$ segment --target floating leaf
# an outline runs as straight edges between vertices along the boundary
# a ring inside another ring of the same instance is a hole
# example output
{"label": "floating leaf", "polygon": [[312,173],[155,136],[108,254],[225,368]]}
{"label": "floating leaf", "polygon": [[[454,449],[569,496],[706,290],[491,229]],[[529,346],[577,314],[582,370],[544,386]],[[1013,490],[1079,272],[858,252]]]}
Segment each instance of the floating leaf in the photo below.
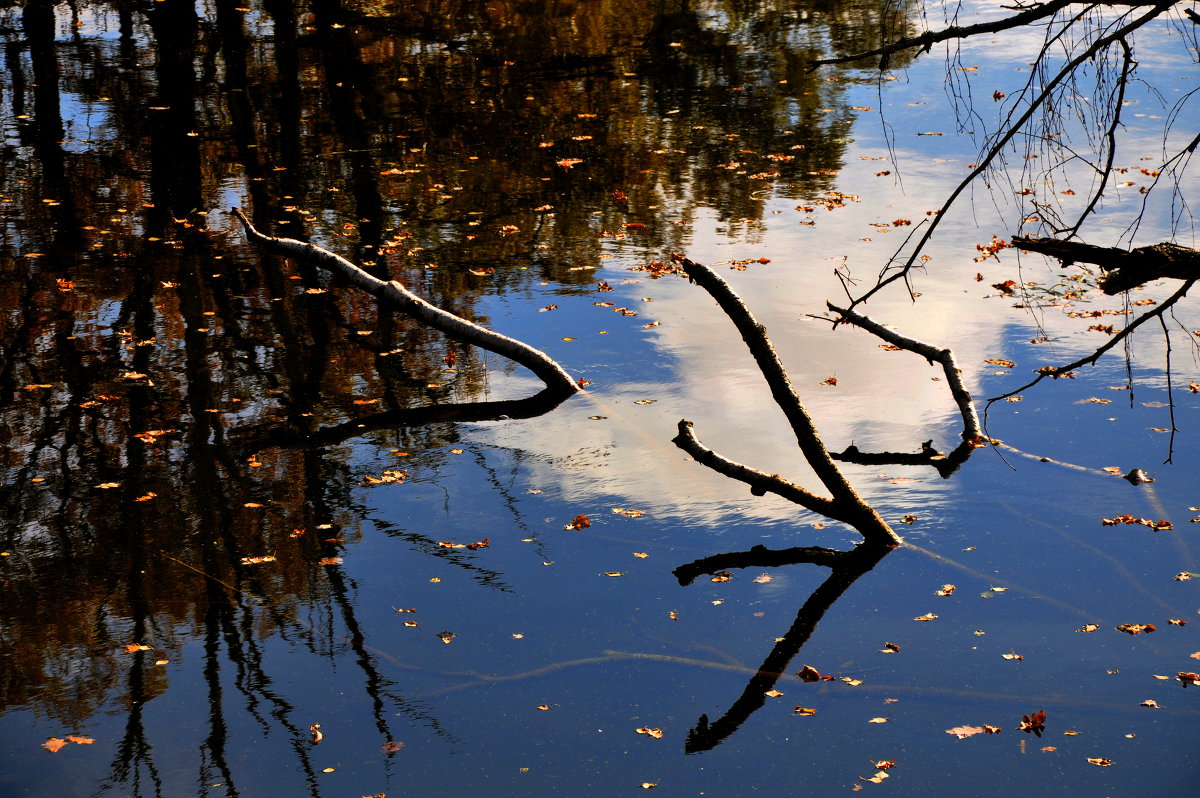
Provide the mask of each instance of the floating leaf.
{"label": "floating leaf", "polygon": [[1023,715],[1018,730],[1034,733],[1036,736],[1040,737],[1045,728],[1046,713],[1043,709],[1039,711],[1031,714]]}
{"label": "floating leaf", "polygon": [[807,708],[797,705],[794,710],[794,714],[801,716],[811,716],[816,714],[816,708]]}
{"label": "floating leaf", "polygon": [[913,620],[917,621],[926,622],[931,621],[939,617],[935,614],[931,613],[927,613],[927,614],[920,616],[914,618]]}
{"label": "floating leaf", "polygon": [[1112,761],[1106,758],[1088,758],[1087,761],[1092,764],[1098,766],[1103,767],[1107,767],[1112,765]]}
{"label": "floating leaf", "polygon": [[68,741],[60,738],[52,737],[40,745],[50,752],[55,753],[70,743]]}
{"label": "floating leaf", "polygon": [[663,731],[659,728],[642,727],[635,730],[639,735],[646,735],[654,739],[662,739],[664,735]]}
{"label": "floating leaf", "polygon": [[569,523],[564,526],[564,530],[576,530],[586,528],[591,526],[591,522],[587,515],[581,514],[573,518]]}
{"label": "floating leaf", "polygon": [[395,741],[389,741],[384,743],[381,749],[381,753],[386,754],[392,753],[400,750],[405,746],[405,742]]}
{"label": "floating leaf", "polygon": [[960,726],[945,730],[946,733],[954,735],[960,739],[964,739],[974,735],[984,733],[984,728],[981,726]]}

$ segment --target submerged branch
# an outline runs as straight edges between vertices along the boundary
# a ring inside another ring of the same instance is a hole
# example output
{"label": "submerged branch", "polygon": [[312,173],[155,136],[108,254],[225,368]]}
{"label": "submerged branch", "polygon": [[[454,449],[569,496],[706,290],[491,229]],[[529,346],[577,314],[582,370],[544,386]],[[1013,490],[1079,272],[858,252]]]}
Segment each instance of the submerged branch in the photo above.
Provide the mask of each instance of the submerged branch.
{"label": "submerged branch", "polygon": [[347,259],[312,244],[291,239],[268,236],[257,231],[239,208],[233,208],[232,213],[242,224],[248,239],[267,250],[283,256],[296,258],[339,274],[380,301],[456,339],[506,357],[529,369],[551,389],[566,396],[579,391],[580,387],[564,369],[544,352],[515,339],[508,337],[456,316],[429,303],[414,294],[398,281],[385,281],[378,279]]}

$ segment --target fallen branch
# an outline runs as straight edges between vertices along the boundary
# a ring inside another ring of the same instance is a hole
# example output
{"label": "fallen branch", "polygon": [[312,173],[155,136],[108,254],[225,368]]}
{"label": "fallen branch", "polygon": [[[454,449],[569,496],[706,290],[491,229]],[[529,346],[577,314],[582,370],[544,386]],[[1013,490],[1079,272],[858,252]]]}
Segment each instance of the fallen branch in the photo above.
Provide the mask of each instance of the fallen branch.
{"label": "fallen branch", "polygon": [[672,262],[680,266],[689,279],[707,290],[737,328],[770,388],[773,398],[788,420],[803,455],[832,496],[827,500],[777,476],[752,469],[729,460],[703,447],[692,433],[692,423],[686,420],[679,421],[679,433],[672,441],[704,465],[751,485],[753,493],[774,492],[810,509],[851,525],[872,545],[897,546],[902,541],[877,512],[858,495],[832,459],[814,424],[795,391],[762,325],[758,323],[737,294],[712,270],[679,254],[672,254]]}
{"label": "fallen branch", "polygon": [[506,357],[529,369],[547,385],[548,389],[567,395],[580,391],[580,386],[556,361],[540,350],[461,318],[434,306],[414,294],[398,281],[385,281],[378,279],[347,259],[312,244],[292,239],[268,236],[257,231],[240,209],[234,207],[231,212],[243,225],[248,240],[271,252],[305,261],[341,275],[385,304],[418,320],[456,339]]}
{"label": "fallen branch", "polygon": [[974,443],[986,442],[972,397],[962,381],[962,374],[950,349],[940,348],[905,336],[849,309],[842,309],[827,301],[827,308],[840,315],[841,319],[870,332],[892,345],[922,356],[930,363],[937,362],[942,366],[952,396],[961,413],[964,425],[962,440]]}
{"label": "fallen branch", "polygon": [[1114,295],[1157,279],[1168,278],[1188,281],[1200,279],[1200,251],[1166,242],[1128,250],[1112,247],[1104,247],[1059,239],[1016,236],[1011,239],[1012,246],[1058,259],[1067,267],[1078,261],[1097,265],[1106,273],[1101,283],[1104,293]]}

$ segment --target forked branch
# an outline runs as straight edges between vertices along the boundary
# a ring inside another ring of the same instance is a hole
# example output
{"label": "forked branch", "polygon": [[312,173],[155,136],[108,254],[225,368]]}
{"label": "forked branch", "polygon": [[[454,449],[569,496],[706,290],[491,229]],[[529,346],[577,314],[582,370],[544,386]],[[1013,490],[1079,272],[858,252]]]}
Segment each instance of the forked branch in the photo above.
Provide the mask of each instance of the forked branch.
{"label": "forked branch", "polygon": [[902,541],[872,507],[861,499],[830,456],[812,420],[795,391],[762,325],[756,321],[740,297],[712,270],[679,254],[672,254],[672,261],[680,266],[689,279],[707,290],[737,328],[769,386],[773,398],[788,420],[802,453],[832,497],[828,499],[816,495],[776,475],[771,475],[731,461],[705,448],[693,435],[691,421],[679,421],[679,433],[672,441],[703,464],[731,477],[747,483],[756,495],[769,491],[786,497],[802,506],[853,526],[869,543],[896,546]]}

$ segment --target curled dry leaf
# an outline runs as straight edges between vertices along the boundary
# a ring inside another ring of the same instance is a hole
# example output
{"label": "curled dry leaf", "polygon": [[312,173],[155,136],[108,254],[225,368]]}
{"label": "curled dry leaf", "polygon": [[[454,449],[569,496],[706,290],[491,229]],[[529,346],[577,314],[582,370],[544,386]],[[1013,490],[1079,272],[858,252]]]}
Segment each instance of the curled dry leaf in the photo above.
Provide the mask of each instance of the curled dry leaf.
{"label": "curled dry leaf", "polygon": [[802,716],[811,716],[816,714],[816,708],[807,708],[797,705],[794,710],[794,714]]}
{"label": "curled dry leaf", "polygon": [[902,649],[899,645],[889,642],[885,642],[884,647],[879,650],[883,653],[897,653]]}
{"label": "curled dry leaf", "polygon": [[805,664],[797,673],[801,680],[805,682],[830,681],[834,680],[834,676],[824,676],[811,666]]}
{"label": "curled dry leaf", "polygon": [[1122,624],[1115,627],[1117,630],[1131,635],[1136,635],[1144,632],[1149,633],[1156,630],[1155,624]]}
{"label": "curled dry leaf", "polygon": [[1111,766],[1112,762],[1110,759],[1104,758],[1088,758],[1087,761],[1092,764],[1098,766],[1102,767],[1106,767]]}
{"label": "curled dry leaf", "polygon": [[664,735],[663,731],[659,728],[642,727],[635,730],[637,734],[646,735],[654,739],[662,739]]}
{"label": "curled dry leaf", "polygon": [[952,584],[945,584],[937,591],[936,591],[935,595],[944,597],[952,595],[956,589],[956,586]]}
{"label": "curled dry leaf", "polygon": [[931,621],[939,617],[935,614],[931,613],[927,613],[927,614],[920,616],[914,618],[913,620],[917,621],[926,622]]}
{"label": "curled dry leaf", "polygon": [[389,741],[384,743],[381,749],[381,753],[386,754],[395,752],[401,750],[405,745],[405,743],[400,741]]}

